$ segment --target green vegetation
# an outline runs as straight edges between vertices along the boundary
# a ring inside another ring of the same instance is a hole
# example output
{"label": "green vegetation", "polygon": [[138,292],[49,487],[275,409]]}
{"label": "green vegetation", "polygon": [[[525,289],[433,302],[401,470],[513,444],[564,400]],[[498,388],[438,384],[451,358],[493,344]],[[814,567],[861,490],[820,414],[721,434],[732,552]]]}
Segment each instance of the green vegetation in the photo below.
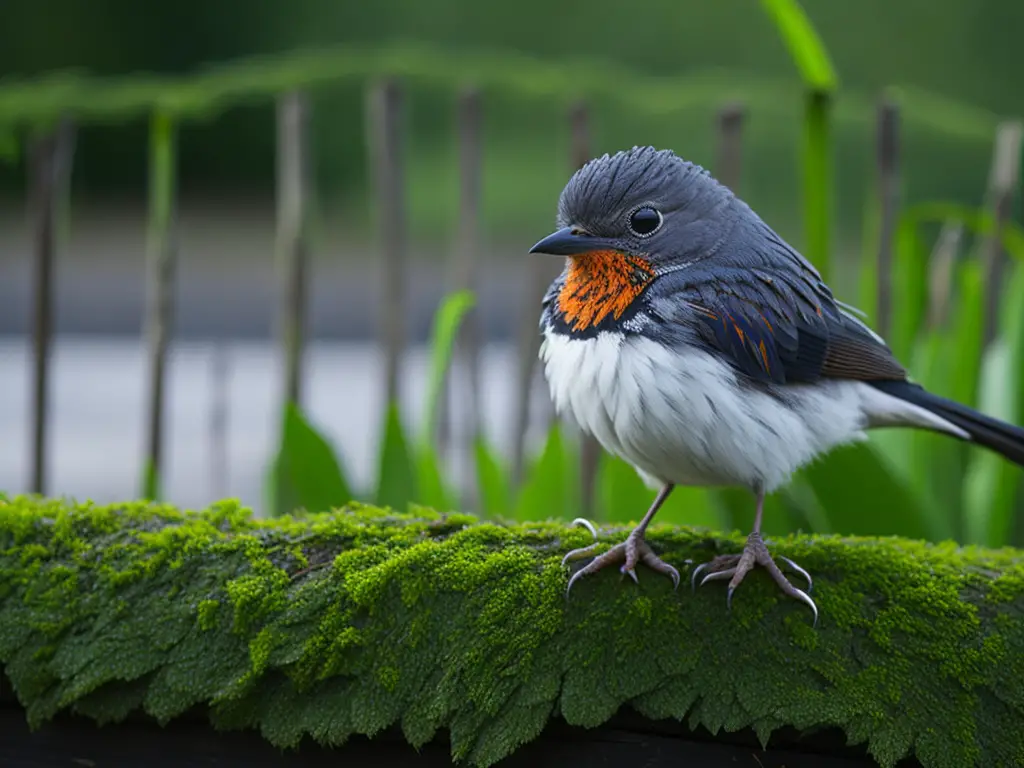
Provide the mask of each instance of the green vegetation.
{"label": "green vegetation", "polygon": [[[714,732],[753,727],[764,743],[783,724],[805,731],[836,725],[886,767],[912,753],[926,766],[1014,766],[1024,760],[1024,732],[1016,726],[1024,712],[1024,560],[1018,551],[969,549],[897,539],[795,536],[777,541],[777,551],[800,561],[813,573],[822,619],[814,631],[805,607],[782,596],[761,572],[746,581],[727,614],[723,589],[672,590],[669,580],[641,573],[639,587],[608,572],[582,582],[566,602],[562,553],[587,542],[590,534],[555,522],[493,523],[419,509],[408,515],[357,505],[330,513],[259,521],[228,501],[199,514],[160,505],[97,506],[0,496],[0,660],[34,727],[67,709],[108,724],[140,709],[164,723],[201,704],[217,728],[255,727],[276,746],[292,747],[306,734],[327,745],[397,725],[414,746],[448,729],[454,758],[484,767],[536,737],[553,716],[593,728],[627,704],[650,718],[685,718]],[[680,568],[741,547],[742,538],[656,524],[648,536],[654,548]]]}
{"label": "green vegetation", "polygon": [[[271,104],[280,92],[301,86],[313,94],[317,176],[322,196],[336,198],[353,234],[367,236],[363,128],[358,98],[366,80],[388,74],[400,78],[409,91],[409,186],[411,230],[417,237],[447,239],[458,214],[454,132],[454,97],[461,85],[474,84],[482,89],[486,105],[483,210],[487,230],[504,237],[547,226],[565,175],[568,135],[564,109],[571,99],[586,98],[593,106],[596,150],[606,151],[645,142],[669,147],[708,166],[714,154],[711,113],[727,101],[739,101],[750,110],[743,191],[788,235],[793,217],[790,201],[801,188],[789,157],[805,145],[792,141],[807,108],[802,83],[782,73],[704,66],[654,76],[614,61],[585,56],[543,57],[507,49],[463,47],[453,50],[422,42],[348,45],[247,58],[202,69],[186,76],[138,74],[102,78],[73,71],[0,79],[0,151],[11,131],[48,125],[68,113],[93,137],[79,150],[84,153],[108,136],[129,136],[131,141],[146,142],[146,118],[158,109],[177,120],[183,133],[179,155],[183,165],[220,132],[235,126],[229,149],[188,166],[214,167],[244,150],[243,138],[260,129],[268,134],[263,163],[273,154]],[[992,111],[908,84],[896,92],[906,131],[920,147],[947,155],[941,169],[921,163],[917,171],[929,189],[963,191],[947,184],[954,165],[959,176],[983,160],[998,120]],[[849,88],[834,92],[829,104],[829,132],[806,159],[805,199],[808,206],[828,207],[811,189],[834,164],[846,180],[861,177],[875,106],[873,90]],[[841,219],[850,234],[859,217],[849,206]],[[805,217],[804,228],[817,227],[818,213]],[[830,138],[842,143],[842,153],[835,155]],[[120,158],[126,140],[117,143]],[[252,171],[238,170],[241,179]]]}
{"label": "green vegetation", "polygon": [[[932,390],[1018,424],[1024,415],[1024,298],[1024,230],[1011,221],[1002,231],[1002,246],[1014,259],[997,294],[1003,307],[997,338],[987,349],[983,346],[981,321],[985,298],[980,257],[985,238],[993,233],[993,219],[987,212],[949,204],[923,203],[902,210],[894,236],[891,278],[897,300],[891,308],[890,346],[920,382]],[[991,546],[1024,543],[1024,527],[1015,523],[1024,510],[1024,486],[1019,469],[986,452],[939,435],[904,430],[875,433],[869,441],[843,448],[797,474],[790,486],[767,502],[766,530],[873,535],[901,535],[939,542],[948,539]],[[815,263],[824,272],[830,265],[829,232],[832,152],[831,111],[837,80],[826,51],[798,5],[785,0],[765,3],[805,82],[805,220]],[[478,513],[490,516],[510,512],[518,519],[571,519],[579,508],[580,491],[576,442],[555,426],[518,489],[509,484],[500,461],[480,438],[476,444]],[[414,477],[398,414],[392,405],[386,424],[384,450],[375,503],[394,505],[423,501],[448,509],[439,461],[426,440],[418,448],[419,463],[433,474]],[[752,521],[753,501],[744,491],[694,488],[676,491],[659,514],[659,521],[706,524],[717,529],[746,529]],[[597,518],[606,521],[638,520],[654,496],[623,461],[604,455],[598,470]],[[955,262],[949,288],[929,291],[934,268],[924,243],[926,225],[958,221],[974,236],[965,258]],[[879,264],[871,257],[858,266],[862,308],[878,315]],[[951,307],[942,322],[926,322],[927,308],[938,301]],[[443,303],[438,323],[449,328],[458,312]],[[435,413],[440,390],[433,387],[427,402],[428,413]],[[446,348],[435,348],[434,361],[446,359]],[[866,207],[877,214],[879,204],[872,196]],[[339,507],[351,499],[340,496],[330,501]]]}
{"label": "green vegetation", "polygon": [[[151,114],[151,224],[155,233],[165,224],[176,164],[169,126],[207,119],[225,109],[268,100],[288,88],[333,86],[340,82],[388,74],[442,89],[469,80],[497,93],[540,101],[565,101],[578,95],[660,119],[679,111],[738,97],[757,115],[770,114],[788,100],[798,101],[799,91],[789,80],[711,73],[662,78],[644,77],[613,64],[591,61],[550,63],[525,55],[484,51],[444,53],[430,47],[402,44],[299,53],[222,65],[190,77],[99,78],[67,74],[7,82],[0,90],[0,114],[6,125],[39,129],[68,113],[80,121],[120,121]],[[1024,543],[1015,525],[1024,497],[1018,477],[1001,460],[935,435],[903,432],[875,435],[869,443],[845,449],[800,474],[790,489],[773,499],[767,517],[768,530],[797,528],[820,533],[888,533],[989,544]],[[1024,364],[1024,307],[1024,233],[1013,223],[1003,231],[1004,246],[1017,260],[1003,289],[1006,297],[997,341],[984,350],[979,319],[984,297],[977,241],[957,265],[948,297],[928,294],[930,266],[924,238],[927,223],[960,220],[979,237],[993,229],[986,212],[939,204],[919,204],[903,211],[895,238],[893,280],[898,301],[893,309],[890,343],[918,379],[936,391],[1018,422],[1024,414],[1020,383]],[[432,444],[438,401],[456,327],[472,298],[459,293],[438,310],[425,433],[410,445],[398,407],[391,403],[382,417],[386,426],[375,489],[353,489],[327,443],[292,405],[282,412],[282,444],[268,480],[268,507],[278,512],[340,506],[357,497],[400,508],[415,501],[446,509],[455,506],[453,487]],[[788,0],[764,2],[804,81],[805,220],[809,252],[823,271],[829,264],[832,121],[865,121],[872,114],[868,100],[836,92],[837,78],[823,44],[799,6]],[[561,518],[574,516],[579,493],[574,440],[556,428],[532,464],[523,487],[512,487],[484,435],[474,445],[480,513]],[[751,503],[742,492],[687,489],[672,498],[659,518],[668,521],[699,521],[718,528],[743,528],[749,523]],[[906,123],[917,121],[950,135],[990,137],[994,122],[992,116],[911,91],[903,93]],[[599,473],[599,518],[622,521],[639,517],[653,496],[621,462],[604,456]],[[867,258],[860,266],[861,306],[877,313],[875,289],[879,281],[877,265]],[[939,300],[950,304],[949,320],[936,326],[925,324],[927,306]],[[147,469],[144,485],[149,498],[157,495],[159,477]]]}
{"label": "green vegetation", "polygon": [[[190,77],[144,76],[105,78],[66,73],[9,81],[0,87],[0,124],[38,129],[68,113],[81,122],[116,122],[152,115],[151,199],[153,228],[165,218],[175,165],[174,148],[156,127],[208,120],[226,110],[269,101],[287,89],[302,87],[317,91],[388,74],[452,96],[460,83],[475,82],[494,98],[499,115],[512,103],[563,105],[576,96],[665,123],[672,116],[738,98],[754,115],[778,118],[803,100],[804,213],[808,254],[823,271],[838,272],[830,235],[836,125],[868,126],[874,110],[866,95],[838,89],[838,78],[822,40],[798,4],[790,0],[765,0],[764,5],[804,84],[767,75],[713,71],[669,77],[648,77],[607,61],[565,59],[556,63],[533,56],[488,50],[444,52],[429,45],[352,46],[258,58],[212,67]],[[1002,287],[1004,309],[996,342],[984,349],[980,319],[986,294],[979,253],[993,222],[988,212],[946,203],[916,203],[901,212],[894,239],[890,344],[918,380],[933,390],[1017,422],[1024,418],[1024,306],[1024,231],[1012,222],[1002,230],[1003,245],[1015,260]],[[1016,523],[1024,506],[1020,473],[998,458],[940,436],[903,431],[875,434],[869,442],[842,450],[800,473],[790,487],[769,501],[766,530],[853,534],[892,534],[990,545],[1024,544],[1024,531]],[[392,402],[381,416],[385,428],[377,474],[371,488],[354,488],[326,440],[296,407],[288,404],[282,412],[282,443],[267,478],[267,507],[276,513],[344,505],[355,499],[401,508],[416,502],[447,510],[458,507],[455,485],[432,444],[439,401],[456,328],[473,297],[459,293],[438,309],[425,431],[410,441],[399,407]],[[580,492],[574,435],[552,430],[539,456],[530,457],[525,483],[514,487],[486,435],[475,436],[476,514],[569,519],[576,516]],[[996,122],[993,115],[906,87],[892,94],[903,106],[902,123],[960,139],[990,140]],[[745,492],[681,488],[660,512],[659,521],[699,523],[726,530],[746,528],[753,505]],[[605,455],[598,470],[597,518],[621,522],[638,519],[653,497],[628,466]],[[960,220],[974,237],[965,257],[953,263],[951,287],[935,295],[927,243],[934,224]],[[551,196],[519,194],[511,209],[540,205],[547,220],[565,173],[556,169],[557,143],[543,124]],[[878,266],[872,256],[858,265],[859,304],[877,316]],[[427,174],[410,178],[414,198],[433,199],[441,168],[426,164]],[[512,195],[528,183],[507,163],[486,176],[508,183]],[[929,305],[949,305],[944,322],[926,322]],[[159,477],[147,470],[146,497],[157,496]],[[869,195],[867,210],[877,216],[878,203]],[[439,206],[429,216],[448,225]],[[875,237],[870,215],[864,240]],[[849,297],[834,274],[839,297]]]}

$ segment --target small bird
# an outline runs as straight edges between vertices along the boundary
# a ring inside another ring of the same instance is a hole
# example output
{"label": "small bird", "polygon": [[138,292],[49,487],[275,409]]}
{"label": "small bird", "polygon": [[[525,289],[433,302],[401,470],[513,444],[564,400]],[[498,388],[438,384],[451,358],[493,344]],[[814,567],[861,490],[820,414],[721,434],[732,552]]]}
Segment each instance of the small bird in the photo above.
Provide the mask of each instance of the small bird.
{"label": "small bird", "polygon": [[[540,357],[556,411],[595,438],[605,450],[631,464],[650,488],[660,489],[652,505],[627,538],[572,575],[566,595],[576,580],[615,563],[635,581],[638,561],[679,583],[679,572],[652,552],[644,532],[675,486],[743,486],[756,497],[754,524],[741,554],[721,555],[693,570],[691,583],[729,579],[727,606],[735,590],[755,565],[765,568],[784,593],[819,611],[808,593],[793,586],[767,550],[761,531],[764,497],[786,483],[796,470],[836,447],[866,438],[866,429],[903,426],[934,431],[985,446],[1024,467],[1024,431],[929,392],[911,381],[882,338],[857,317],[855,309],[837,300],[816,269],[742,201],[704,169],[668,151],[647,146],[592,159],[572,176],[559,197],[556,231],[535,244],[529,252],[567,257],[565,267],[542,298]],[[811,583],[811,576],[793,561],[779,557],[785,566]],[[563,563],[585,556],[598,544],[568,552]]]}

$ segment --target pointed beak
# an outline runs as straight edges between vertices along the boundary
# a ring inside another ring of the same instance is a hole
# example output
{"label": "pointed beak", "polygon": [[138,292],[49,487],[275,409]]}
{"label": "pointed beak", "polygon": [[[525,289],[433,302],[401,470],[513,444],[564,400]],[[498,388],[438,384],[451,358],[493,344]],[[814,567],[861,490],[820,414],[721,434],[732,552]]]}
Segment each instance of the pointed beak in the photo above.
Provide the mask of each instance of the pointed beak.
{"label": "pointed beak", "polygon": [[583,254],[597,251],[618,250],[611,240],[593,236],[583,233],[572,227],[565,227],[551,234],[538,242],[530,249],[529,254],[540,253],[559,256],[569,256]]}

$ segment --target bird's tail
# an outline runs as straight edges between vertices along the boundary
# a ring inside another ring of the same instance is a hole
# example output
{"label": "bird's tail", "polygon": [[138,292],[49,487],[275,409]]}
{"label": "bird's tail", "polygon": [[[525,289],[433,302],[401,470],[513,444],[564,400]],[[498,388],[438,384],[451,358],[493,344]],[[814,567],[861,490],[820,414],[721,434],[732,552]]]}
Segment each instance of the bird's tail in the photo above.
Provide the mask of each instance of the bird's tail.
{"label": "bird's tail", "polygon": [[967,433],[971,441],[994,451],[1024,468],[1024,429],[988,416],[955,401],[930,393],[921,386],[905,381],[871,381],[871,385],[889,395],[922,408],[952,424]]}

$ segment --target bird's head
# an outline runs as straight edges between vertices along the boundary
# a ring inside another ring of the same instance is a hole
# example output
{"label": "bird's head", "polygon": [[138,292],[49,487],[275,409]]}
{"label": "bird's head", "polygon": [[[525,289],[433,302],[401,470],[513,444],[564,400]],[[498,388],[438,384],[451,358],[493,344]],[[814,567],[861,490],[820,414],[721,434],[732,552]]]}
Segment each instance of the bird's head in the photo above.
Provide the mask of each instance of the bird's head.
{"label": "bird's head", "polygon": [[595,256],[605,259],[620,257],[641,260],[656,274],[681,263],[689,263],[712,251],[726,229],[730,218],[726,212],[734,198],[729,190],[711,177],[703,168],[682,159],[670,151],[646,147],[635,148],[591,160],[574,174],[561,193],[558,207],[557,230],[534,245],[530,252],[569,257],[574,262],[581,262]]}

